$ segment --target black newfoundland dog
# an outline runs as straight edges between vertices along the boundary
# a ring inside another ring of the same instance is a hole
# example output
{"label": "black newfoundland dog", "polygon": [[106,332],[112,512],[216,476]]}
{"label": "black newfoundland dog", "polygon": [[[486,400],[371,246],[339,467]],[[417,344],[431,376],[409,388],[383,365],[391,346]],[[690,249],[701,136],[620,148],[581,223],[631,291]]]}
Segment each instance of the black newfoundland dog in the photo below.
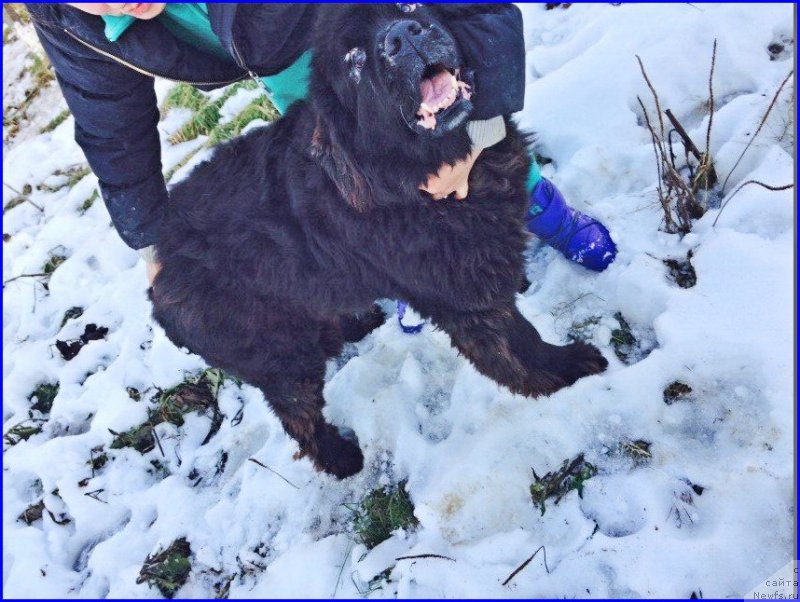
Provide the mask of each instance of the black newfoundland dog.
{"label": "black newfoundland dog", "polygon": [[471,149],[465,126],[472,107],[468,72],[460,62],[455,42],[431,7],[404,13],[395,5],[326,5],[315,40],[310,100],[297,103],[280,120],[224,145],[172,190],[168,216],[157,248],[162,265],[151,292],[155,317],[172,341],[201,355],[207,361],[260,388],[284,427],[318,468],[342,479],[361,470],[364,458],[358,446],[323,418],[325,362],[339,353],[343,342],[359,340],[385,319],[373,302],[380,298],[402,298],[451,337],[452,343],[479,371],[513,391],[528,396],[548,395],[584,376],[602,371],[608,364],[596,348],[578,343],[562,347],[546,344],[514,304],[523,279],[523,255],[527,237],[523,221],[527,206],[526,181],[530,161],[525,139],[509,120],[506,140],[482,152],[471,173],[469,197],[462,201],[434,201],[417,187],[442,164],[466,157]]}

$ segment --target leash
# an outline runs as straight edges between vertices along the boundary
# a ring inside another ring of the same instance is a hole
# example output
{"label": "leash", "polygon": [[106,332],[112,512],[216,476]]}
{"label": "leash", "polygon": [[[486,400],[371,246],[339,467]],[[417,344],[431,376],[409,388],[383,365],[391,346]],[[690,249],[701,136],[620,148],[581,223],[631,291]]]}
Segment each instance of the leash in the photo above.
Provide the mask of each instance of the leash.
{"label": "leash", "polygon": [[397,314],[398,322],[402,330],[406,334],[416,334],[420,333],[425,323],[424,321],[419,324],[413,325],[406,325],[402,323],[408,306],[407,302],[399,300],[397,302]]}

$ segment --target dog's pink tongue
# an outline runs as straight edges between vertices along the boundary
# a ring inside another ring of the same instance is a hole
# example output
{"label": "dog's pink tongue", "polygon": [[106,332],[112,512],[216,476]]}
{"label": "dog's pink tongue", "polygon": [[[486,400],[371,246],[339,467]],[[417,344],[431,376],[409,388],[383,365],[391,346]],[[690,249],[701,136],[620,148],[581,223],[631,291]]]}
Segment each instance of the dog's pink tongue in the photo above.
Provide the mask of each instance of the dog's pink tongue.
{"label": "dog's pink tongue", "polygon": [[431,78],[422,80],[420,87],[422,102],[432,107],[436,106],[445,100],[452,89],[452,75],[448,72],[444,70]]}

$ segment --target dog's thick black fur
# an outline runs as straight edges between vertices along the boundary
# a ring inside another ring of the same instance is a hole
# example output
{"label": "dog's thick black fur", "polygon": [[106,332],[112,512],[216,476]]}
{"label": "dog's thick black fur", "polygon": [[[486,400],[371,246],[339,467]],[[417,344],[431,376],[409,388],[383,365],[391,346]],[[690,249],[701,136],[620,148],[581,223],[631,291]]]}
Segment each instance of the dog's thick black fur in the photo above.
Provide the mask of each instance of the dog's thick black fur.
{"label": "dog's thick black fur", "polygon": [[224,145],[172,190],[168,216],[157,247],[162,265],[151,292],[155,317],[176,344],[188,347],[209,362],[260,388],[285,428],[318,468],[342,478],[360,471],[364,460],[359,447],[322,418],[325,361],[338,354],[344,341],[357,340],[382,323],[384,316],[373,304],[377,298],[401,298],[450,335],[453,344],[479,371],[515,392],[530,396],[547,395],[586,375],[602,371],[607,363],[596,348],[578,343],[560,348],[546,343],[515,307],[515,296],[522,282],[529,158],[525,139],[509,120],[506,140],[482,152],[471,173],[468,199],[433,201],[417,187],[442,164],[466,157],[471,147],[464,125],[471,106],[466,93],[438,116],[435,129],[421,127],[415,116],[420,103],[420,80],[438,70],[459,68],[455,44],[431,8],[402,12],[394,5],[325,6],[315,40],[310,101],[297,103],[277,122]]}

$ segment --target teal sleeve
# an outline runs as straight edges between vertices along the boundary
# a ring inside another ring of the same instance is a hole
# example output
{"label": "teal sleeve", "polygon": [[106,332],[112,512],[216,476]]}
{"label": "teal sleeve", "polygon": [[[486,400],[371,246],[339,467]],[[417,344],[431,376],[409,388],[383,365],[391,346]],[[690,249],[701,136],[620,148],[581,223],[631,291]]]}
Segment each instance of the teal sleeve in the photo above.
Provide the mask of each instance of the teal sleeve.
{"label": "teal sleeve", "polygon": [[105,25],[104,34],[107,39],[112,42],[116,42],[121,35],[135,22],[135,18],[128,15],[101,15]]}
{"label": "teal sleeve", "polygon": [[294,102],[306,98],[309,90],[310,65],[312,53],[309,49],[298,60],[286,69],[274,75],[261,78],[270,93],[270,99],[281,114],[285,113],[286,109]]}
{"label": "teal sleeve", "polygon": [[540,171],[540,168],[533,153],[531,153],[531,164],[529,172],[527,184],[527,188],[528,194],[531,194],[536,186],[542,178]]}

